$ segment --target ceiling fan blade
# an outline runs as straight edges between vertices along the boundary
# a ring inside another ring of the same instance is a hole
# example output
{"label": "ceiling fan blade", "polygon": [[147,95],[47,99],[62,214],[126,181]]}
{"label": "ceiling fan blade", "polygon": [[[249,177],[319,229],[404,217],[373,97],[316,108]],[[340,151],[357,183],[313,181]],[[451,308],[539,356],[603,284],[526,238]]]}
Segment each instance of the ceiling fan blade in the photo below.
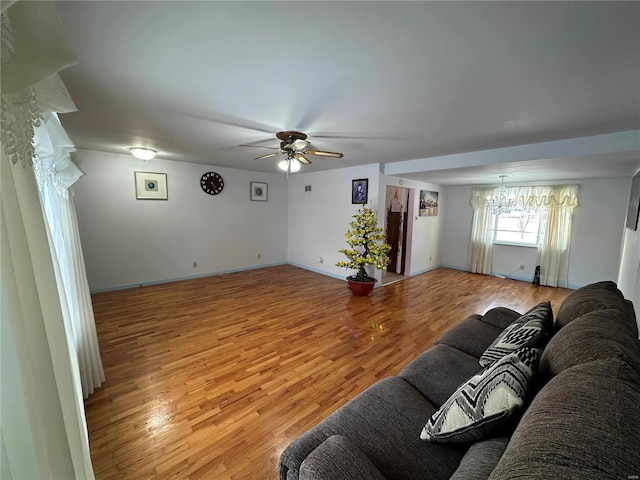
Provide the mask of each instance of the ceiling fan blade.
{"label": "ceiling fan blade", "polygon": [[300,153],[296,153],[295,155],[294,153],[294,158],[298,160],[301,164],[307,165],[312,163],[311,161],[302,154]]}
{"label": "ceiling fan blade", "polygon": [[389,132],[312,132],[308,135],[313,138],[337,139],[348,140],[394,140],[405,138],[400,136],[389,136]]}
{"label": "ceiling fan blade", "polygon": [[303,153],[316,156],[320,156],[338,158],[343,158],[343,154],[342,153],[313,150],[307,150]]}
{"label": "ceiling fan blade", "polygon": [[260,156],[255,158],[257,160],[274,157],[275,156],[280,155],[284,152],[279,151],[277,152],[275,152]]}
{"label": "ceiling fan blade", "polygon": [[238,146],[244,147],[261,148],[265,148],[275,150],[281,150],[279,149],[281,148],[256,145],[244,144],[242,144]]}

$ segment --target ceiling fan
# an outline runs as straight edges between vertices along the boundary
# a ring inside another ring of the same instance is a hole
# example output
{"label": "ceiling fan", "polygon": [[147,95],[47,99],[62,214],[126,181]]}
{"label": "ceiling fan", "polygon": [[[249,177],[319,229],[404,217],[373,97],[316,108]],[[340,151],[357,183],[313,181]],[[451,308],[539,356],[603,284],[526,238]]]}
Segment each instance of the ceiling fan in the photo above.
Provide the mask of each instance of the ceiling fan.
{"label": "ceiling fan", "polygon": [[307,139],[307,134],[296,131],[281,131],[276,133],[276,137],[281,140],[279,148],[244,144],[239,146],[261,148],[267,148],[276,151],[257,157],[256,160],[274,157],[280,155],[287,155],[286,159],[279,161],[278,166],[283,170],[289,172],[294,172],[300,169],[301,164],[306,165],[313,163],[307,157],[307,155],[337,158],[343,158],[342,153],[317,150],[312,148],[311,144]]}

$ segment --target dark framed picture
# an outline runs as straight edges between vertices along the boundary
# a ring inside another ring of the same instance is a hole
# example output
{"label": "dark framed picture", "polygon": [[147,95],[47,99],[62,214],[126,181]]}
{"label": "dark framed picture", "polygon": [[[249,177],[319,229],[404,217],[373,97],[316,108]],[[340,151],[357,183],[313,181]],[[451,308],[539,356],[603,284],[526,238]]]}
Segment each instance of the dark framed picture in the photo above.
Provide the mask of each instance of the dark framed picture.
{"label": "dark framed picture", "polygon": [[640,210],[640,172],[633,177],[631,186],[627,216],[626,221],[626,228],[633,230],[637,230],[639,214]]}
{"label": "dark framed picture", "polygon": [[419,216],[437,216],[438,212],[438,192],[428,191],[424,190],[420,190]]}
{"label": "dark framed picture", "polygon": [[268,184],[260,182],[250,182],[250,186],[251,190],[250,199],[253,201],[267,201],[268,197]]}
{"label": "dark framed picture", "polygon": [[368,200],[368,179],[357,179],[352,181],[352,204],[366,204]]}

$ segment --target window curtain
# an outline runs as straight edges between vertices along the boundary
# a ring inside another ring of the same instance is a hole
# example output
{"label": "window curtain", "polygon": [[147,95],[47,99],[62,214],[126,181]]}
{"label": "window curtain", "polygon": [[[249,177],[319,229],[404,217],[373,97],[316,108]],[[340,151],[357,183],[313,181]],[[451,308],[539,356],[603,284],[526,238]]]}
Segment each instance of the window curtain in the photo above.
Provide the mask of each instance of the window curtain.
{"label": "window curtain", "polygon": [[47,224],[52,256],[57,265],[56,275],[60,292],[60,301],[69,317],[75,348],[77,354],[83,397],[87,398],[105,379],[100,356],[95,322],[80,240],[76,214],[72,194],[69,189],[83,174],[71,160],[70,154],[75,148],[54,113],[45,113],[39,127],[35,128],[34,133],[35,156],[33,165]]}
{"label": "window curtain", "polygon": [[32,165],[35,152],[33,141],[34,130],[44,121],[42,112],[76,110],[58,74],[60,70],[77,62],[52,2],[46,1],[2,2],[0,56],[2,71],[1,99],[2,103],[0,155],[1,203],[0,230],[2,243],[0,268],[1,278],[0,360],[3,387],[0,391],[0,450],[2,457],[0,476],[4,478],[94,478],[90,455],[77,351],[67,303],[61,301],[62,294],[55,276],[60,275],[59,262],[53,258],[38,187]]}
{"label": "window curtain", "polygon": [[[540,285],[568,287],[568,267],[573,209],[578,205],[578,185],[552,185],[550,186],[514,186],[506,187],[508,196],[514,197],[518,208],[536,208],[547,212],[544,237],[538,251],[538,263],[540,267]],[[494,227],[495,217],[486,204],[487,197],[495,194],[495,188],[472,188],[472,206],[474,210],[470,251],[469,271],[476,273],[491,274]]]}
{"label": "window curtain", "polygon": [[486,204],[486,199],[489,195],[493,195],[495,188],[474,188],[472,191],[472,206],[474,211],[473,218],[470,250],[469,261],[469,270],[474,273],[491,274],[492,270],[493,244],[494,228],[494,216]]}
{"label": "window curtain", "polygon": [[543,208],[547,210],[547,221],[545,234],[542,243],[539,247],[538,255],[540,268],[540,285],[568,288],[568,272],[571,232],[573,210],[578,204],[578,185],[558,185],[548,187],[546,194],[538,199]]}

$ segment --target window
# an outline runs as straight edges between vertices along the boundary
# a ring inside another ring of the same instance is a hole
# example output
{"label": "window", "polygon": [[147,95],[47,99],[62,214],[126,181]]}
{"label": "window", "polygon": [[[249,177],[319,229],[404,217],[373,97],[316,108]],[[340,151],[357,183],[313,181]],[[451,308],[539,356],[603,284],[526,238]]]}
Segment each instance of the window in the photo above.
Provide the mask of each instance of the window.
{"label": "window", "polygon": [[543,233],[542,228],[545,222],[543,220],[544,213],[537,209],[521,209],[495,216],[494,237],[494,243],[501,243],[518,245],[535,246],[537,247],[542,240]]}

